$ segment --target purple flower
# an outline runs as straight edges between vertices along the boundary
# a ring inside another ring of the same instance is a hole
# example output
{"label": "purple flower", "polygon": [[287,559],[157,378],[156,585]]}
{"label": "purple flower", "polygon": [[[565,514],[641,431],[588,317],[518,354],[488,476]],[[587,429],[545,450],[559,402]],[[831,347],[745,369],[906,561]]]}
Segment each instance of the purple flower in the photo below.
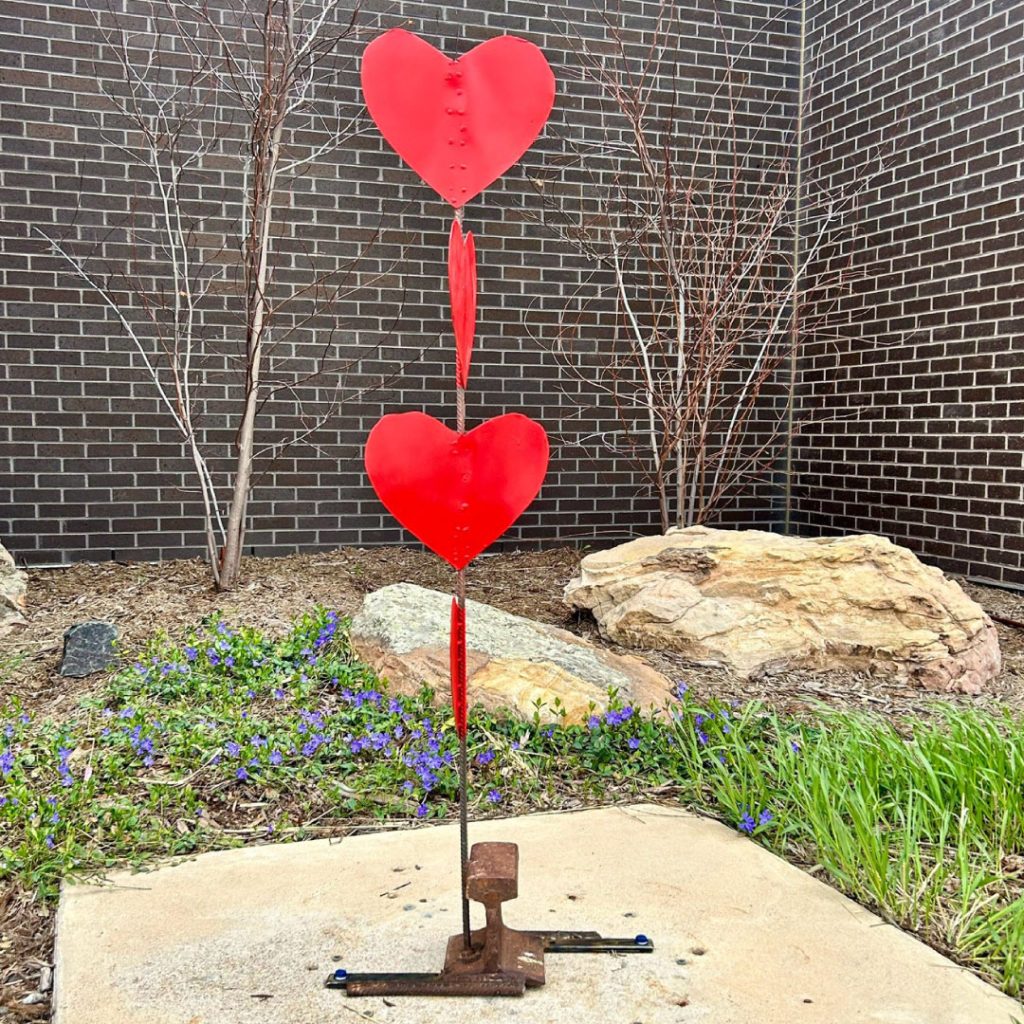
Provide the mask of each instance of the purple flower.
{"label": "purple flower", "polygon": [[790,742],[790,748],[793,753],[799,753],[801,748],[799,743],[795,740],[791,739]]}
{"label": "purple flower", "polygon": [[48,848],[52,850],[56,845],[54,837],[52,834],[48,834],[45,838],[45,844]]}
{"label": "purple flower", "polygon": [[415,814],[417,818],[422,818],[426,816],[428,812],[427,807],[425,803],[421,803],[417,806]]}
{"label": "purple flower", "polygon": [[192,662],[197,658],[198,652],[196,648],[191,646],[186,646],[184,649],[184,653],[187,661]]}
{"label": "purple flower", "polygon": [[493,804],[501,803],[502,797],[501,792],[496,789],[491,789],[487,794],[486,799]]}
{"label": "purple flower", "polygon": [[708,743],[708,737],[706,733],[698,728],[696,735],[699,742],[701,746],[706,746]]}
{"label": "purple flower", "polygon": [[13,770],[15,763],[13,752],[8,750],[0,755],[0,774],[7,776]]}
{"label": "purple flower", "polygon": [[767,826],[773,819],[773,815],[771,811],[767,809],[761,811],[758,817],[758,826]]}
{"label": "purple flower", "polygon": [[269,763],[276,766],[281,764],[283,760],[283,756],[279,750],[274,749],[269,756]]}
{"label": "purple flower", "polygon": [[285,698],[285,690],[282,688],[275,688],[273,691],[273,695],[276,700],[281,700]]}
{"label": "purple flower", "polygon": [[228,755],[235,758],[240,752],[241,748],[240,744],[234,741],[230,741],[225,744],[225,750]]}
{"label": "purple flower", "polygon": [[495,757],[495,753],[493,749],[488,749],[477,756],[475,760],[477,765],[483,766],[488,764],[493,761]]}
{"label": "purple flower", "polygon": [[249,778],[249,774],[246,768],[243,766],[239,767],[236,773],[236,778],[240,781],[247,781]]}
{"label": "purple flower", "polygon": [[595,715],[591,715],[588,719],[587,723],[588,729],[592,730],[596,730],[600,727],[601,721],[599,717]]}
{"label": "purple flower", "polygon": [[751,834],[754,830],[756,826],[753,817],[747,812],[745,812],[738,823],[738,829],[744,833]]}
{"label": "purple flower", "polygon": [[641,741],[637,738],[633,738],[629,739],[628,744],[629,749],[634,750],[638,749],[641,745]]}
{"label": "purple flower", "polygon": [[684,696],[688,691],[689,687],[683,680],[679,680],[673,690],[673,693],[677,699],[682,700]]}

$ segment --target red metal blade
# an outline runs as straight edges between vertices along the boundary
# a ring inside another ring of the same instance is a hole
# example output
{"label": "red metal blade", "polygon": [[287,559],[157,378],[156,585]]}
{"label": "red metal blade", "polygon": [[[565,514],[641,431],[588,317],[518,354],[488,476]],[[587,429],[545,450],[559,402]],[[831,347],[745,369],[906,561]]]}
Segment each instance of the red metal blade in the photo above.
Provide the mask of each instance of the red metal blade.
{"label": "red metal blade", "polygon": [[457,733],[460,738],[466,737],[468,712],[467,703],[467,667],[465,611],[459,604],[458,600],[453,596],[451,610],[450,635],[450,671],[452,702]]}
{"label": "red metal blade", "polygon": [[451,313],[456,345],[456,385],[464,389],[467,385],[476,323],[477,277],[474,240],[471,231],[463,235],[458,221],[453,221],[449,242],[448,269]]}

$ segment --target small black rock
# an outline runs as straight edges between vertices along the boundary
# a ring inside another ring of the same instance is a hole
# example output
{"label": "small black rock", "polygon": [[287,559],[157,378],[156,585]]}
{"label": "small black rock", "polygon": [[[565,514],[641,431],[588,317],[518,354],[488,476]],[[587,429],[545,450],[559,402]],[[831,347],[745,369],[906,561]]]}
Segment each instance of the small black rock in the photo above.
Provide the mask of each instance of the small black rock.
{"label": "small black rock", "polygon": [[100,621],[91,621],[74,625],[65,632],[63,657],[58,671],[62,676],[84,677],[108,668],[116,662],[117,658],[114,647],[119,632],[113,625]]}

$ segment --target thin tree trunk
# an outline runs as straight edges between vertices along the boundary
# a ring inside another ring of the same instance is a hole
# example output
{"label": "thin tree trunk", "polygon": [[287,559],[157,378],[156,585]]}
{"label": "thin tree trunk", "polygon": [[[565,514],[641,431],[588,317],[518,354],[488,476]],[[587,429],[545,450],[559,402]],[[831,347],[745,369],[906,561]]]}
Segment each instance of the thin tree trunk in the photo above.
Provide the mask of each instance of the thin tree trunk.
{"label": "thin tree trunk", "polygon": [[[255,242],[246,247],[250,267],[255,263],[248,315],[246,392],[243,412],[237,435],[236,465],[222,562],[217,586],[219,590],[230,590],[237,584],[245,536],[246,516],[252,481],[255,423],[258,407],[263,343],[268,313],[267,289],[270,275],[270,236],[284,118],[287,101],[287,71],[290,54],[282,56],[281,81],[275,83],[269,54],[268,65],[265,123],[260,144],[253,149],[257,168],[254,182],[255,198],[252,230]],[[286,39],[292,38],[289,23]],[[268,7],[268,23],[272,14]]]}

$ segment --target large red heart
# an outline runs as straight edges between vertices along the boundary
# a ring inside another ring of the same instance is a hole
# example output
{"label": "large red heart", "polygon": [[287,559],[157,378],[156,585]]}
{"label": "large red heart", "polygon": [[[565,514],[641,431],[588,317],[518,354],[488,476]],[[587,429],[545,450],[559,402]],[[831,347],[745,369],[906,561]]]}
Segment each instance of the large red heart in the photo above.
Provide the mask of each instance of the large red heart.
{"label": "large red heart", "polygon": [[370,481],[384,505],[402,525],[458,570],[505,532],[537,495],[546,473],[549,449],[546,432],[538,423],[518,413],[502,414],[461,435],[422,411],[386,415],[372,429],[365,449],[365,462]]}
{"label": "large red heart", "polygon": [[385,139],[408,164],[453,207],[460,208],[512,166],[536,139],[550,112],[554,100],[555,78],[542,52],[534,44],[514,36],[499,36],[480,44],[458,59],[451,59],[414,34],[394,28],[371,42],[365,49],[361,69],[362,86],[368,109]]}

